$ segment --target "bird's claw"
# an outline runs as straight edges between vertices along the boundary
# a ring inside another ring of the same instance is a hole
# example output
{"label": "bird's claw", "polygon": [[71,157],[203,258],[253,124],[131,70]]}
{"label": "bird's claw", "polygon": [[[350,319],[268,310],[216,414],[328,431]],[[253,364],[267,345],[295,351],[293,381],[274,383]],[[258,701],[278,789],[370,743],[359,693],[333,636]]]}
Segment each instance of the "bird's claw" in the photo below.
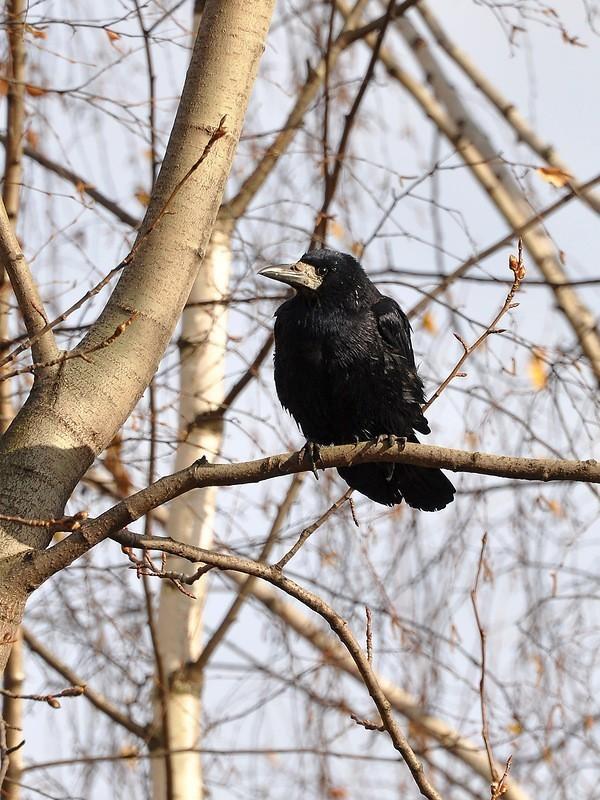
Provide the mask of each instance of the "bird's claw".
{"label": "bird's claw", "polygon": [[320,445],[316,442],[308,440],[300,452],[300,462],[307,458],[309,462],[311,470],[317,481],[319,477],[317,469],[317,462],[321,460]]}
{"label": "bird's claw", "polygon": [[375,444],[379,445],[383,445],[389,448],[394,446],[398,446],[402,451],[407,443],[407,438],[404,436],[399,436],[392,434],[382,434],[377,436],[375,440]]}
{"label": "bird's claw", "polygon": [[376,437],[375,442],[378,445],[384,445],[388,448],[394,446],[397,442],[399,437],[392,434],[381,434]]}

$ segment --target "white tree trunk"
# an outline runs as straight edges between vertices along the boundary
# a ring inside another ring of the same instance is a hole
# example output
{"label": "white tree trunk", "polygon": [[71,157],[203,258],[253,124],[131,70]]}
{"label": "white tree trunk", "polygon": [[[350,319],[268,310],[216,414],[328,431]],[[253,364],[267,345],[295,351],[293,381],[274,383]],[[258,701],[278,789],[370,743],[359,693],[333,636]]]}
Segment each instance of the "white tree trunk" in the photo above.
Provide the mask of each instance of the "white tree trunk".
{"label": "white tree trunk", "polygon": [[[182,319],[180,385],[180,432],[184,437],[190,423],[200,414],[219,409],[224,397],[224,368],[227,340],[227,305],[222,303],[228,291],[231,257],[229,232],[216,226],[201,270],[195,283]],[[158,626],[159,647],[166,676],[172,677],[185,663],[198,658],[202,644],[202,618],[207,580],[208,575],[193,586],[194,601],[164,580],[161,586]],[[166,703],[168,739],[162,741],[161,749],[176,750],[199,747],[201,732],[201,686],[175,680],[162,690],[162,700],[157,696],[156,719],[164,713],[162,702]],[[205,548],[212,547],[217,494],[216,486],[183,495],[171,504],[167,528],[169,535],[178,540]],[[191,429],[176,451],[175,469],[182,469],[204,455],[211,461],[220,451],[222,434],[222,418],[217,417]],[[170,757],[172,796],[169,800],[202,797],[202,772],[200,755],[196,753],[176,753]],[[152,762],[153,800],[166,799],[166,759],[156,757]],[[170,556],[166,569],[186,573],[190,572],[190,563]]]}

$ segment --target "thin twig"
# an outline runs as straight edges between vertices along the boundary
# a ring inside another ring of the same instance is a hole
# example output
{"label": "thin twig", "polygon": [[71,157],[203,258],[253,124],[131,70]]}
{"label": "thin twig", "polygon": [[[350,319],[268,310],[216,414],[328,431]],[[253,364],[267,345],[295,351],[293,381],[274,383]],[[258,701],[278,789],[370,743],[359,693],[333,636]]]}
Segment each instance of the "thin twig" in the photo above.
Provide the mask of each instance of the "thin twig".
{"label": "thin twig", "polygon": [[[65,311],[51,321],[47,323],[33,334],[28,331],[29,335],[23,342],[6,356],[0,360],[0,367],[13,360],[22,352],[35,344],[43,335],[64,320],[107,285],[112,278],[130,264],[142,244],[155,229],[168,210],[172,202],[184,185],[208,156],[215,143],[228,132],[224,126],[225,118],[224,116],[217,127],[212,132],[209,139],[200,156],[174,188],[151,223],[140,233],[128,255],[100,281]],[[1,253],[2,238],[0,234],[0,253]],[[1,213],[0,215],[0,232],[1,234]]]}
{"label": "thin twig", "polygon": [[365,606],[366,624],[366,649],[368,661],[372,664],[373,648],[372,619],[372,614],[370,608],[367,606]]}
{"label": "thin twig", "polygon": [[519,238],[518,247],[518,258],[510,254],[509,261],[509,267],[513,274],[513,281],[510,289],[501,308],[492,321],[479,337],[468,347],[461,336],[455,333],[454,335],[463,347],[463,353],[449,374],[439,386],[431,397],[422,407],[423,413],[427,410],[455,377],[465,377],[460,371],[463,365],[472,353],[479,348],[490,335],[503,332],[496,327],[501,318],[511,309],[519,304],[513,302],[516,292],[520,289],[521,283],[525,276],[525,270],[522,258],[522,242]]}
{"label": "thin twig", "polygon": [[278,569],[282,570],[296,553],[300,550],[310,536],[324,524],[349,498],[353,489],[349,489],[337,500],[312,524],[304,529],[295,543],[292,547],[274,566]]}
{"label": "thin twig", "polygon": [[37,362],[6,372],[0,373],[0,382],[19,375],[29,373],[35,373],[53,366],[61,365],[68,360],[79,358],[90,362],[89,355],[109,347],[132,323],[139,314],[135,311],[128,319],[118,325],[112,334],[99,343],[95,345],[84,348],[76,348],[72,350],[63,352],[61,355],[47,362]]}
{"label": "thin twig", "polygon": [[[532,215],[522,224],[516,227],[503,237],[468,258],[451,272],[435,287],[427,292],[426,296],[415,304],[408,313],[409,318],[413,318],[421,314],[431,302],[444,292],[457,280],[463,277],[470,269],[491,256],[503,247],[511,244],[515,239],[540,223],[577,197],[575,190],[570,190],[557,200]],[[591,188],[600,182],[600,173],[578,187],[580,193]],[[547,280],[543,284],[555,288],[562,286],[579,285],[574,281],[562,280],[558,283]]]}
{"label": "thin twig", "polygon": [[379,723],[375,723],[367,719],[358,717],[359,716],[353,713],[349,715],[354,722],[367,730],[372,731],[384,732],[386,730],[385,725]]}
{"label": "thin twig", "polygon": [[325,243],[327,236],[327,229],[329,209],[336,192],[350,137],[362,101],[374,75],[375,66],[377,62],[384,37],[390,22],[395,17],[394,10],[396,0],[389,0],[383,23],[380,25],[377,38],[372,50],[372,54],[361,84],[357,92],[349,112],[346,116],[344,127],[341,134],[332,170],[329,171],[327,161],[324,165],[324,196],[321,208],[318,213],[310,247],[312,248],[316,242]]}
{"label": "thin twig", "polygon": [[76,531],[80,529],[82,524],[88,517],[88,511],[80,511],[73,515],[54,519],[45,519],[25,518],[14,515],[0,514],[0,520],[10,522],[16,523],[30,527],[47,529],[55,533],[60,532]]}
{"label": "thin twig", "polygon": [[0,690],[0,695],[14,699],[29,700],[46,703],[54,709],[58,709],[62,707],[58,699],[59,698],[79,697],[85,693],[85,686],[72,686],[58,692],[50,694],[17,694],[5,689]]}
{"label": "thin twig", "polygon": [[[480,639],[481,661],[481,668],[479,685],[480,707],[481,711],[482,727],[481,733],[485,748],[492,780],[490,785],[491,791],[491,800],[496,800],[499,795],[496,792],[501,783],[494,759],[489,737],[489,729],[487,716],[485,687],[486,671],[486,646],[487,634],[480,617],[477,604],[477,595],[480,579],[484,564],[487,541],[487,533],[483,534],[475,581],[470,595],[477,627]],[[509,764],[501,781],[504,785],[508,770]]]}
{"label": "thin twig", "polygon": [[124,713],[121,708],[115,706],[100,693],[92,688],[54,653],[44,644],[37,639],[27,628],[23,627],[23,638],[29,649],[37,655],[52,669],[59,674],[73,686],[84,686],[84,695],[92,705],[130,733],[145,741],[149,738],[150,731],[149,726],[140,725]]}
{"label": "thin twig", "polygon": [[[196,661],[187,665],[183,668],[184,678],[198,679],[209,660],[239,615],[240,609],[250,594],[256,579],[249,575],[240,588],[234,600],[203,649]],[[300,474],[293,477],[283,500],[279,506],[266,540],[257,559],[261,563],[266,562],[279,537],[284,522],[299,493],[305,474]]]}
{"label": "thin twig", "polygon": [[[572,174],[570,167],[561,159],[552,145],[544,142],[521,114],[515,104],[503,96],[501,92],[479,69],[466,52],[460,49],[448,35],[430,8],[421,0],[417,7],[418,12],[439,45],[506,120],[513,129],[518,141],[526,143],[535,152],[550,165],[558,169],[566,176]],[[592,192],[582,192],[578,194],[596,213],[600,213],[600,198]],[[569,185],[573,185],[574,181],[569,181]]]}

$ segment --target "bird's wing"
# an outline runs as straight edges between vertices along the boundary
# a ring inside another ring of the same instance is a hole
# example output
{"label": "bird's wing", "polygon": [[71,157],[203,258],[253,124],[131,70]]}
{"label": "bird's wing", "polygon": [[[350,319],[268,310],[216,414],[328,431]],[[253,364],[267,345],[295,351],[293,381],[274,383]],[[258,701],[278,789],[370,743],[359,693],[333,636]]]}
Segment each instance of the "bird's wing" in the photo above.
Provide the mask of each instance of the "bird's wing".
{"label": "bird's wing", "polygon": [[372,307],[380,334],[393,353],[402,357],[410,367],[415,368],[414,354],[411,341],[411,327],[407,317],[396,302],[391,298],[382,296]]}
{"label": "bird's wing", "polygon": [[405,410],[410,410],[410,423],[416,431],[426,434],[430,432],[429,425],[421,410],[421,405],[425,400],[423,384],[417,372],[411,340],[411,327],[407,317],[396,302],[391,298],[383,296],[372,306],[378,329],[384,343],[386,369],[395,377],[399,391],[399,397],[405,405]]}

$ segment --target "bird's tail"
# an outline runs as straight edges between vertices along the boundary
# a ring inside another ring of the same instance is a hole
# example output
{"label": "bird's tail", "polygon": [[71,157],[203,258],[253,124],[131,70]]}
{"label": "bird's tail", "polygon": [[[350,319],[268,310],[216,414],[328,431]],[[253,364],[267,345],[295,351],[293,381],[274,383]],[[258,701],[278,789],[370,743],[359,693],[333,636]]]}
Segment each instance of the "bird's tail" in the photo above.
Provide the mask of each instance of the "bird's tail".
{"label": "bird's tail", "polygon": [[[353,488],[376,502],[389,506],[397,504],[404,499],[409,506],[425,511],[434,511],[442,509],[454,500],[455,489],[453,485],[441,470],[404,464],[380,464],[364,464],[338,469],[340,476]],[[409,439],[416,441],[416,436]]]}
{"label": "bird's tail", "polygon": [[408,506],[425,511],[435,511],[443,509],[454,499],[455,489],[453,485],[440,469],[420,467],[406,464],[396,464],[392,478],[397,485]]}

